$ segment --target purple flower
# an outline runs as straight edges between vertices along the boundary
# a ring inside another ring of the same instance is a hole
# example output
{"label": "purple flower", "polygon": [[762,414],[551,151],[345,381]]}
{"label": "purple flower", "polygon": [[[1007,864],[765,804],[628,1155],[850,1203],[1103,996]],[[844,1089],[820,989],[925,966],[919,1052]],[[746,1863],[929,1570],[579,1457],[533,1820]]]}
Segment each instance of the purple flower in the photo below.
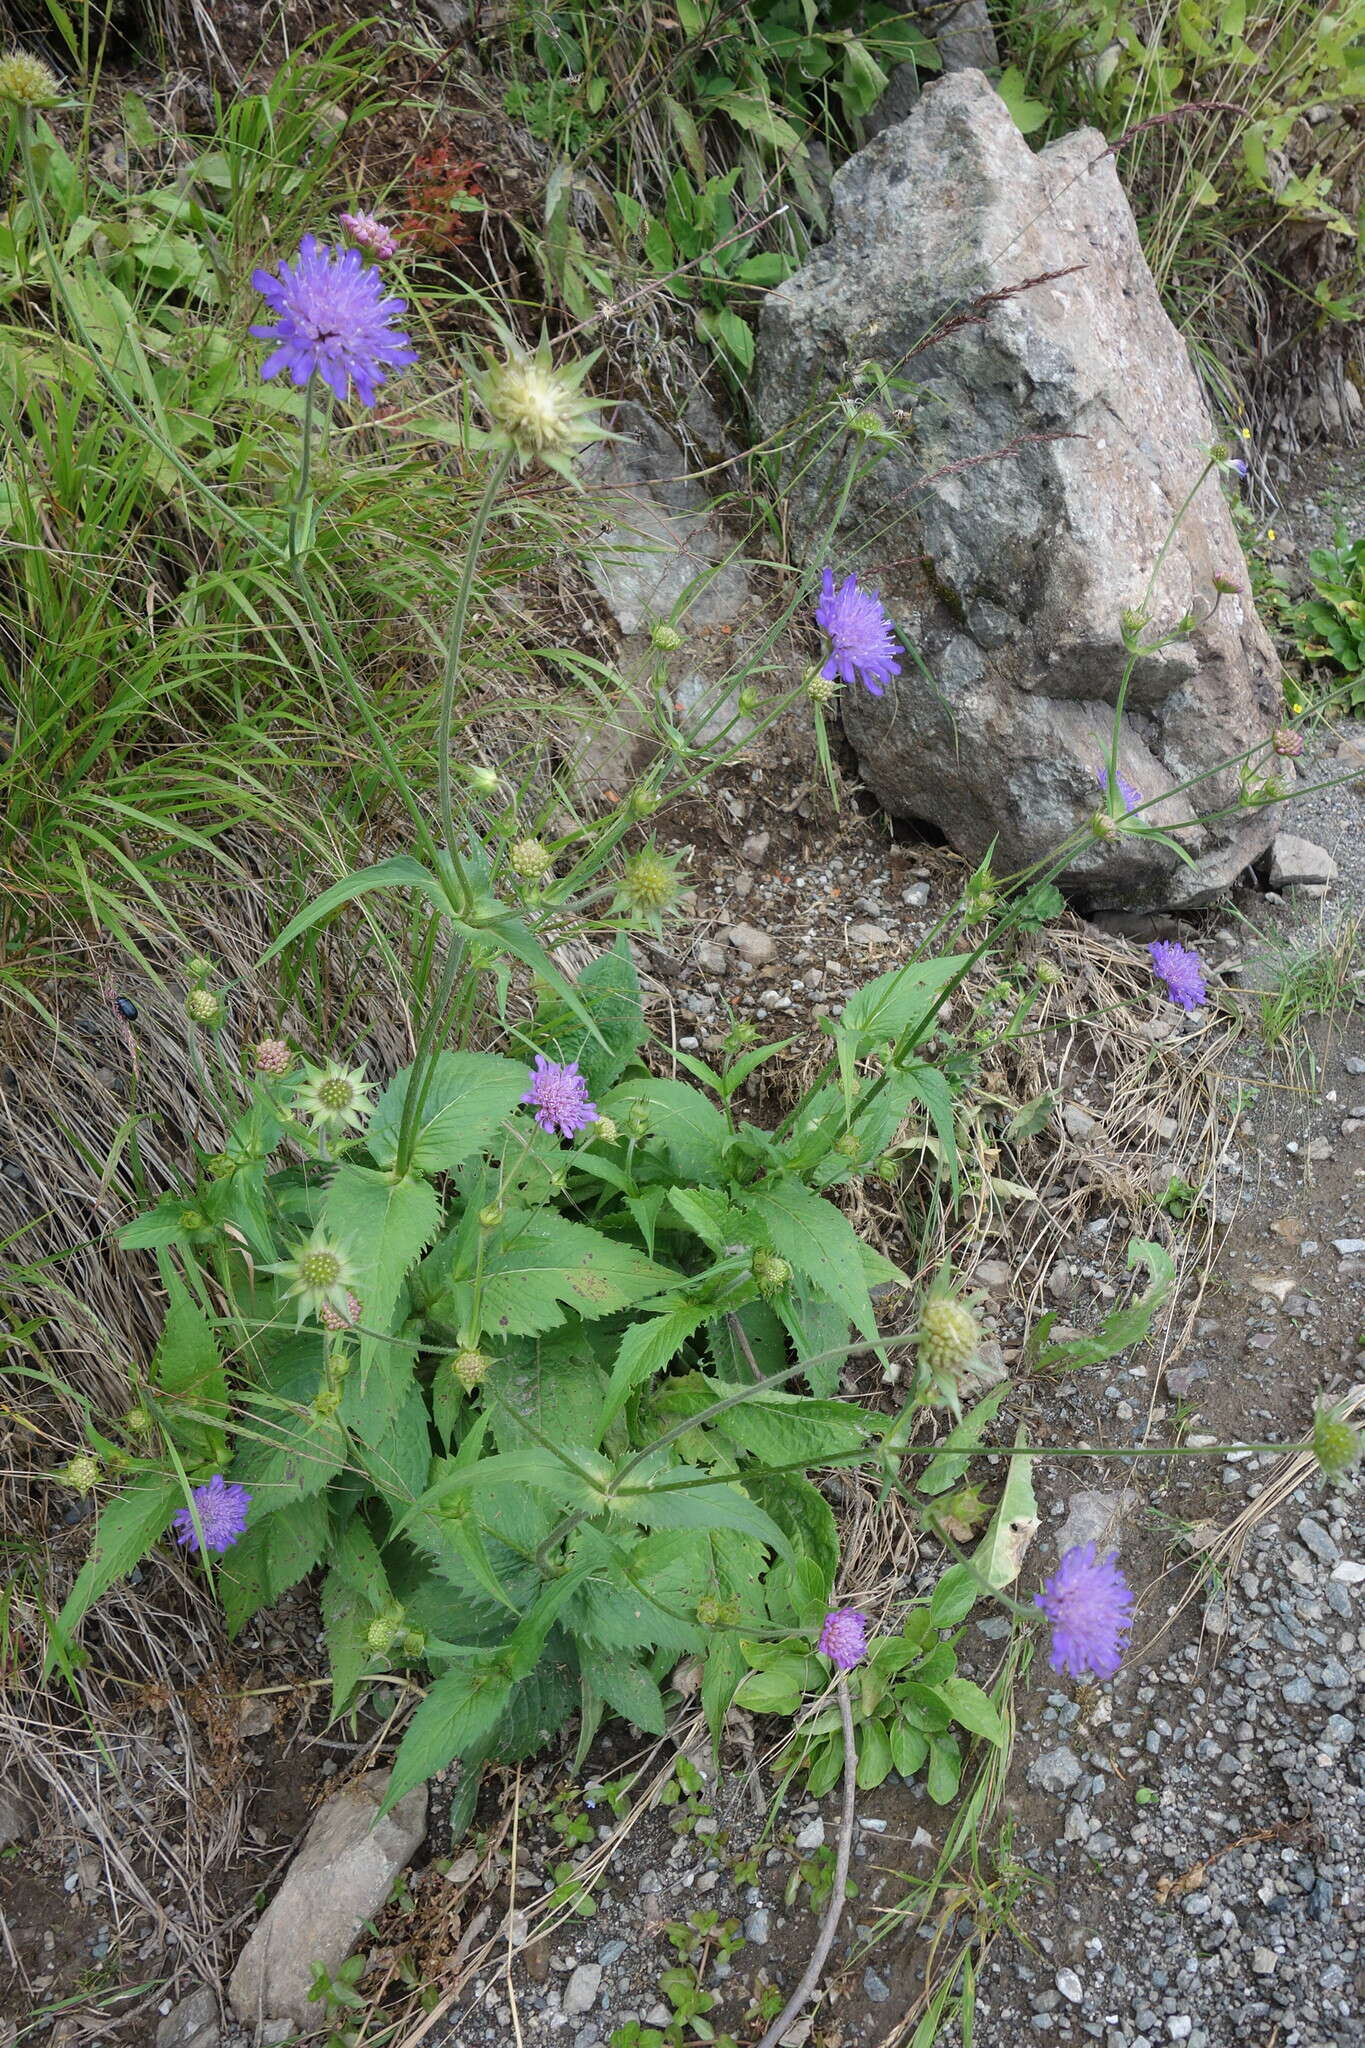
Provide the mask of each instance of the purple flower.
{"label": "purple flower", "polygon": [[885,683],[902,671],[896,656],[900,650],[878,594],[860,589],[855,575],[849,575],[836,593],[832,569],[824,569],[821,596],[815,611],[815,620],[830,638],[830,652],[819,673],[825,680],[860,681],[873,696],[883,696]]}
{"label": "purple flower", "polygon": [[1246,477],[1248,473],[1248,463],[1242,458],[1231,458],[1228,466],[1242,477]]}
{"label": "purple flower", "polygon": [[198,1530],[189,1507],[181,1508],[172,1519],[177,1541],[192,1552],[200,1551],[200,1529],[204,1548],[221,1555],[244,1533],[251,1495],[243,1485],[226,1482],[221,1474],[215,1474],[207,1483],[193,1489],[192,1497],[199,1524]]}
{"label": "purple flower", "polygon": [[827,1612],[817,1647],[820,1654],[828,1656],[839,1671],[849,1671],[866,1656],[868,1622],[867,1617],[857,1610],[844,1609]]}
{"label": "purple flower", "polygon": [[1094,1542],[1067,1550],[1057,1570],[1034,1599],[1052,1625],[1050,1661],[1053,1670],[1081,1679],[1091,1674],[1100,1679],[1112,1678],[1121,1664],[1125,1638],[1131,1628],[1133,1597],[1118,1563],[1116,1550],[1099,1559]]}
{"label": "purple flower", "polygon": [[[1120,774],[1116,774],[1115,778],[1118,791],[1127,813],[1131,814],[1142,802],[1141,793]],[[1110,769],[1106,766],[1100,766],[1096,771],[1098,782],[1103,793],[1108,796],[1110,789]]]}
{"label": "purple flower", "polygon": [[1204,1004],[1207,992],[1202,962],[1195,951],[1178,943],[1157,941],[1150,944],[1148,950],[1152,960],[1154,973],[1166,986],[1171,1000],[1183,1010],[1192,1011]]}
{"label": "purple flower", "polygon": [[367,212],[354,213],[343,211],[339,216],[339,224],[354,244],[382,260],[393,257],[397,253],[398,243],[393,231],[374,215]]}
{"label": "purple flower", "polygon": [[545,1132],[568,1138],[598,1120],[597,1106],[588,1098],[587,1084],[576,1063],[558,1064],[537,1053],[529,1091],[519,1099],[522,1103],[535,1106],[535,1120]]}
{"label": "purple flower", "polygon": [[417,360],[407,334],[391,324],[406,309],[405,299],[384,296],[384,283],[377,269],[365,265],[358,250],[324,248],[313,235],[304,236],[296,262],[280,261],[277,274],[257,268],[251,278],[276,319],[250,327],[251,335],[277,344],[262,366],[263,379],[286,369],[296,386],[305,386],[316,372],[342,402],[352,381],[362,405],[374,405],[377,386],[386,380],[385,365],[399,369]]}

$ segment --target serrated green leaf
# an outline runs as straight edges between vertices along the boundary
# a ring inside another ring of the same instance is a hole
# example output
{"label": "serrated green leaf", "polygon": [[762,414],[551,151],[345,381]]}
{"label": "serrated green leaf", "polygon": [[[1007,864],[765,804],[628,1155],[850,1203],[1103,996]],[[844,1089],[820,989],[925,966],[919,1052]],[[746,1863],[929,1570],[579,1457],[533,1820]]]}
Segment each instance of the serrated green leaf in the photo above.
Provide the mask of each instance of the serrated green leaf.
{"label": "serrated green leaf", "polygon": [[668,1203],[689,1230],[718,1255],[734,1242],[742,1242],[746,1220],[728,1197],[718,1190],[706,1187],[671,1187],[666,1191]]}
{"label": "serrated green leaf", "polygon": [[626,1081],[613,1090],[602,1108],[620,1125],[637,1102],[643,1104],[649,1114],[651,1138],[661,1143],[681,1181],[698,1183],[721,1180],[724,1151],[731,1133],[721,1108],[684,1082],[653,1078]]}
{"label": "serrated green leaf", "polygon": [[510,1706],[513,1684],[496,1653],[486,1653],[456,1663],[432,1685],[410,1723],[396,1756],[384,1806],[386,1812],[414,1786],[423,1783],[458,1757],[466,1757],[491,1735]]}
{"label": "serrated green leaf", "polygon": [[838,1304],[818,1301],[789,1289],[777,1303],[778,1312],[792,1340],[796,1356],[803,1365],[808,1383],[817,1397],[829,1398],[837,1393],[849,1345],[850,1317]]}
{"label": "serrated green leaf", "polygon": [[[66,1645],[92,1605],[114,1584],[128,1574],[164,1533],[177,1509],[185,1504],[184,1490],[177,1480],[152,1475],[136,1480],[102,1507],[88,1556],[53,1627],[54,1642]],[[55,1648],[50,1645],[44,1663],[44,1675],[50,1672]]]}
{"label": "serrated green leaf", "polygon": [[631,1325],[622,1338],[612,1365],[611,1375],[590,1438],[599,1444],[633,1390],[664,1370],[704,1320],[704,1312],[681,1303],[664,1315],[648,1318]]}
{"label": "serrated green leaf", "polygon": [[[487,1054],[441,1051],[435,1056],[418,1125],[411,1166],[414,1172],[451,1171],[486,1146],[503,1121],[515,1112],[529,1085],[529,1069],[519,1063]],[[366,1143],[379,1168],[394,1166],[402,1115],[411,1082],[411,1067],[395,1075],[379,1101],[366,1133]]]}
{"label": "serrated green leaf", "polygon": [[816,1467],[839,1455],[860,1451],[868,1441],[872,1426],[868,1417],[850,1403],[806,1398],[773,1389],[757,1392],[750,1386],[712,1381],[710,1387],[718,1400],[742,1393],[746,1396],[717,1420],[716,1427],[741,1447],[769,1465],[800,1463]]}
{"label": "serrated green leaf", "polygon": [[[395,1312],[406,1275],[435,1238],[442,1217],[436,1193],[426,1181],[408,1178],[395,1182],[386,1174],[347,1163],[338,1170],[328,1189],[322,1217],[328,1233],[349,1255],[357,1270],[356,1290],[363,1302],[362,1330],[371,1334],[392,1331]],[[391,1365],[398,1352],[379,1335],[363,1334],[360,1339],[359,1371],[362,1376]]]}
{"label": "serrated green leaf", "polygon": [[937,1735],[930,1739],[926,1788],[936,1804],[943,1805],[949,1804],[957,1794],[961,1771],[961,1754],[955,1739],[949,1735]]}
{"label": "serrated green leaf", "polygon": [[651,1472],[649,1460],[635,1469],[629,1487],[613,1491],[608,1504],[616,1514],[652,1529],[727,1529],[751,1536],[790,1560],[793,1554],[788,1539],[776,1522],[736,1483],[713,1480],[698,1468],[654,1462],[658,1470]]}
{"label": "serrated green leaf", "polygon": [[632,1056],[644,1041],[645,1029],[639,978],[624,935],[619,935],[616,946],[588,962],[577,977],[578,993],[590,1009],[595,1033],[588,1033],[570,1019],[555,1019],[551,1029],[537,1022],[536,1042],[549,1057],[561,1063],[576,1062],[587,1083],[590,1097],[596,1102],[616,1083]]}
{"label": "serrated green leaf", "polygon": [[617,1653],[594,1656],[591,1662],[592,1683],[612,1710],[648,1733],[661,1736],[665,1733],[666,1721],[663,1701],[658,1684],[644,1668],[623,1655]]}
{"label": "serrated green leaf", "polygon": [[485,1262],[482,1296],[482,1329],[495,1336],[539,1334],[563,1321],[563,1302],[588,1321],[608,1315],[677,1283],[678,1274],[649,1260],[644,1254],[601,1233],[546,1210],[532,1217],[519,1217],[490,1245]]}
{"label": "serrated green leaf", "polygon": [[764,1229],[774,1250],[830,1300],[837,1302],[865,1338],[875,1342],[878,1333],[862,1271],[859,1242],[847,1217],[831,1203],[789,1180],[767,1191],[746,1192],[742,1204]]}
{"label": "serrated green leaf", "polygon": [[357,1439],[356,1450],[361,1465],[392,1510],[416,1501],[426,1487],[432,1456],[428,1408],[425,1396],[416,1384],[410,1381],[404,1397],[381,1434],[371,1441]]}
{"label": "serrated green leaf", "polygon": [[917,1482],[917,1491],[924,1495],[935,1496],[957,1485],[969,1467],[971,1451],[979,1447],[986,1428],[994,1418],[1010,1389],[1010,1382],[1006,1381],[989,1391],[951,1430]]}
{"label": "serrated green leaf", "polygon": [[922,1027],[921,1036],[933,1029],[941,992],[966,964],[968,956],[945,956],[930,960],[912,961],[872,979],[854,992],[845,1005],[836,1025],[836,1038],[851,1041],[858,1056],[866,1055],[890,1042],[898,1042],[913,1024]]}

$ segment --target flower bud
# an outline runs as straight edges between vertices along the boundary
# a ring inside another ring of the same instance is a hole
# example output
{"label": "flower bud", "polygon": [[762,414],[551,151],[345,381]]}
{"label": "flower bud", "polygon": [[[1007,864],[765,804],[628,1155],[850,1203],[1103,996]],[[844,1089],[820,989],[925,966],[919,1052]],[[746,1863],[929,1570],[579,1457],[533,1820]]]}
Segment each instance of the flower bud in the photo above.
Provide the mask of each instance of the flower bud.
{"label": "flower bud", "polygon": [[404,1655],[411,1658],[423,1656],[426,1645],[426,1635],[422,1629],[407,1629],[402,1636],[400,1646]]}
{"label": "flower bud", "polygon": [[401,1609],[376,1617],[369,1625],[366,1635],[366,1648],[372,1655],[386,1655],[404,1629],[404,1617]]}
{"label": "flower bud", "polygon": [[347,1291],[344,1312],[336,1308],[328,1301],[323,1301],[318,1310],[319,1319],[324,1328],[332,1332],[339,1332],[349,1328],[360,1321],[363,1310],[361,1301],[354,1293]]}
{"label": "flower bud", "polygon": [[631,791],[626,800],[626,807],[631,816],[642,820],[654,814],[659,807],[659,798],[653,790],[641,785]]}
{"label": "flower bud", "polygon": [[83,1453],[73,1457],[56,1475],[60,1482],[82,1494],[89,1494],[102,1482],[103,1469],[99,1460],[89,1454]]}
{"label": "flower bud", "polygon": [[666,621],[659,621],[651,629],[650,637],[653,647],[664,654],[678,651],[685,644],[684,637],[675,626]]}
{"label": "flower bud", "polygon": [[222,1022],[224,1013],[221,997],[200,985],[190,990],[185,1003],[186,1014],[194,1023],[207,1027],[214,1027]]}
{"label": "flower bud", "polygon": [[628,1137],[637,1142],[648,1136],[651,1128],[650,1112],[648,1104],[644,1100],[636,1098],[631,1104],[624,1121],[624,1128]]}
{"label": "flower bud", "polygon": [[293,1055],[287,1043],[280,1039],[264,1039],[255,1046],[253,1058],[256,1072],[265,1076],[279,1078],[287,1074],[292,1064]]}
{"label": "flower bud", "polygon": [[312,1412],[319,1420],[326,1420],[336,1415],[340,1407],[343,1397],[340,1389],[332,1386],[324,1386],[317,1392],[312,1404]]}
{"label": "flower bud", "polygon": [[737,708],[741,716],[752,718],[760,711],[762,702],[761,694],[755,685],[745,684],[739,689],[736,699]]}
{"label": "flower bud", "polygon": [[839,685],[836,679],[826,677],[817,666],[812,666],[805,676],[805,689],[810,700],[818,706],[828,706],[838,694]]}
{"label": "flower bud", "polygon": [[155,1426],[154,1419],[148,1410],[140,1404],[127,1411],[123,1419],[122,1428],[125,1434],[134,1437],[146,1437],[152,1434]]}
{"label": "flower bud", "polygon": [[593,1141],[605,1144],[611,1144],[617,1141],[619,1134],[618,1126],[612,1118],[599,1115],[591,1127]]}
{"label": "flower bud", "polygon": [[497,1229],[504,1220],[505,1212],[504,1206],[498,1202],[492,1202],[481,1208],[478,1215],[478,1220],[481,1230],[489,1232]]}
{"label": "flower bud", "polygon": [[478,765],[469,768],[466,772],[468,783],[477,794],[487,797],[492,797],[497,793],[499,782],[497,771],[490,766]]}
{"label": "flower bud", "polygon": [[201,982],[210,979],[216,971],[213,963],[202,955],[195,955],[186,964],[185,970],[187,978],[193,982]]}
{"label": "flower bud", "polygon": [[1304,750],[1304,741],[1301,734],[1286,725],[1275,728],[1272,738],[1273,751],[1281,757],[1295,759],[1301,756]]}
{"label": "flower bud", "polygon": [[1362,1447],[1360,1432],[1342,1418],[1339,1411],[1319,1405],[1315,1413],[1312,1437],[1313,1454],[1320,1470],[1328,1480],[1339,1480],[1348,1477],[1360,1460]]}

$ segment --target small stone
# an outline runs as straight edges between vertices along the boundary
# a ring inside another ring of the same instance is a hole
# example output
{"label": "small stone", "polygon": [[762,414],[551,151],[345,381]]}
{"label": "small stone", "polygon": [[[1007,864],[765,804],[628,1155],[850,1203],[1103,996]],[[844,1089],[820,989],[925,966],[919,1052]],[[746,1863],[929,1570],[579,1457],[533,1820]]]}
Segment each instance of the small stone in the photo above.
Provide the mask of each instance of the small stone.
{"label": "small stone", "polygon": [[1251,1961],[1251,1971],[1258,1976],[1270,1976],[1274,1974],[1277,1964],[1277,1958],[1272,1950],[1264,1946],[1256,1946],[1253,1951]]}
{"label": "small stone", "polygon": [[804,1852],[816,1850],[823,1846],[825,1841],[825,1824],[823,1818],[818,1815],[802,1826],[794,1838],[794,1845],[797,1850]]}
{"label": "small stone", "polygon": [[770,935],[749,924],[741,922],[728,927],[725,935],[728,942],[746,962],[756,967],[767,963],[775,957],[776,945]]}
{"label": "small stone", "polygon": [[1270,853],[1270,888],[1275,891],[1304,886],[1324,886],[1336,881],[1339,870],[1335,859],[1324,849],[1312,842],[1286,833],[1278,833],[1272,842]]}
{"label": "small stone", "polygon": [[1094,1489],[1080,1489],[1069,1497],[1067,1518],[1056,1537],[1057,1553],[1062,1556],[1070,1549],[1092,1543],[1102,1550],[1116,1548],[1121,1524],[1122,1496],[1116,1492]]}
{"label": "small stone", "polygon": [[1028,1766],[1027,1779],[1035,1788],[1049,1792],[1064,1792],[1070,1790],[1079,1780],[1082,1774],[1082,1767],[1079,1759],[1071,1749],[1065,1746],[1059,1746],[1040,1755]]}
{"label": "small stone", "polygon": [[912,908],[922,908],[928,905],[930,894],[930,885],[926,882],[916,882],[907,887],[902,894],[902,901],[905,906]]}
{"label": "small stone", "polygon": [[758,1945],[766,1944],[770,1937],[771,1925],[771,1914],[767,1907],[756,1907],[746,1918],[744,1924],[744,1932],[746,1940]]}
{"label": "small stone", "polygon": [[1176,2015],[1168,2018],[1167,2029],[1170,2039],[1174,2041],[1184,2041],[1189,2039],[1194,2024],[1191,2015]]}
{"label": "small stone", "polygon": [[0,1848],[22,1839],[34,1829],[35,1823],[33,1814],[26,1800],[8,1784],[0,1782]]}
{"label": "small stone", "polygon": [[741,848],[742,857],[751,864],[758,865],[763,861],[770,844],[770,834],[766,831],[759,831],[748,836],[744,841]]}
{"label": "small stone", "polygon": [[881,925],[871,922],[858,922],[848,928],[848,938],[851,945],[868,949],[890,945],[892,941],[891,934]]}
{"label": "small stone", "polygon": [[1321,1562],[1335,1565],[1340,1558],[1340,1548],[1324,1528],[1310,1517],[1305,1517],[1297,1524],[1297,1533],[1301,1542]]}
{"label": "small stone", "polygon": [[1008,1263],[998,1260],[984,1260],[977,1265],[971,1276],[975,1284],[992,1292],[1007,1291],[1013,1279],[1012,1268]]}
{"label": "small stone", "polygon": [[871,2002],[880,2004],[889,2001],[891,1994],[891,1987],[870,1967],[864,1970],[863,1981],[864,1996]]}
{"label": "small stone", "polygon": [[601,1963],[578,1964],[569,1976],[562,1995],[561,2008],[566,2017],[581,2017],[591,2010],[598,1997],[603,1973]]}
{"label": "small stone", "polygon": [[598,1962],[605,1969],[616,1963],[625,1952],[628,1945],[625,1939],[619,1938],[605,1944],[598,1954]]}
{"label": "small stone", "polygon": [[1084,1995],[1083,1986],[1076,1972],[1068,1967],[1057,1971],[1055,1982],[1058,1990],[1064,1998],[1073,2004],[1080,2004]]}
{"label": "small stone", "polygon": [[1335,1565],[1331,1573],[1331,1580],[1348,1585],[1357,1585],[1365,1583],[1365,1563],[1344,1559]]}
{"label": "small stone", "polygon": [[1334,1248],[1341,1258],[1353,1258],[1365,1254],[1365,1238],[1341,1238],[1333,1241]]}
{"label": "small stone", "polygon": [[1068,1135],[1078,1140],[1082,1140],[1091,1136],[1097,1128],[1097,1119],[1078,1104],[1069,1103],[1064,1106],[1062,1121]]}
{"label": "small stone", "polygon": [[218,1996],[210,1986],[200,1986],[178,2002],[158,2024],[156,2032],[156,2048],[217,2048],[221,2033]]}

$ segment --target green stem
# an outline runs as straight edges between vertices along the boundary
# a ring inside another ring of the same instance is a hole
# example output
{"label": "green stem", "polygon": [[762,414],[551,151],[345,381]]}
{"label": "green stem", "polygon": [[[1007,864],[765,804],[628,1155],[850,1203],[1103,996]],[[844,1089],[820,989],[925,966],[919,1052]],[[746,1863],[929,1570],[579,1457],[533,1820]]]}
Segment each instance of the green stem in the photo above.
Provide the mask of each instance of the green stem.
{"label": "green stem", "polygon": [[292,568],[298,561],[300,553],[298,542],[300,520],[304,526],[305,548],[311,539],[310,484],[315,405],[316,374],[309,377],[305,390],[301,459],[297,492],[290,506],[288,520],[288,558]]}
{"label": "green stem", "polygon": [[[463,883],[456,841],[451,764],[453,711],[471,593],[488,520],[514,460],[514,450],[506,448],[490,470],[467,538],[465,556],[452,619],[442,682],[442,692],[437,734],[440,824],[447,851]],[[467,905],[471,900],[465,883]]]}

